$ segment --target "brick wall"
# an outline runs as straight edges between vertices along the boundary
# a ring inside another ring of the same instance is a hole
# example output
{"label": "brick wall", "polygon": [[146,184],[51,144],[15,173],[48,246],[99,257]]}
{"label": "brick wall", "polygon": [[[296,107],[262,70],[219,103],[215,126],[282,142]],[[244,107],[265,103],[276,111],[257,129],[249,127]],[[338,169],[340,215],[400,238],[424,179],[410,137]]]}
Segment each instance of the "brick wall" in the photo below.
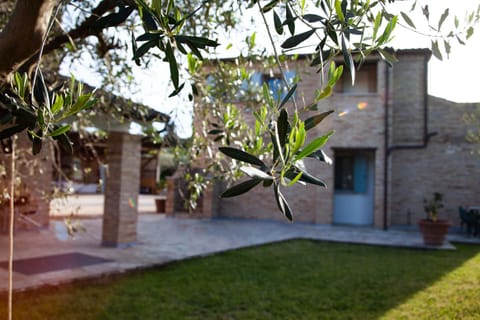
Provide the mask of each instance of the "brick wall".
{"label": "brick wall", "polygon": [[[32,145],[25,132],[19,134],[16,143],[16,160],[15,164],[17,172],[17,178],[20,183],[16,187],[17,196],[28,196],[28,203],[16,206],[17,214],[15,225],[15,230],[34,230],[40,228],[47,228],[49,223],[49,197],[52,190],[52,167],[51,150],[48,143],[44,143],[43,147],[40,153],[34,156],[32,155],[31,150]],[[1,166],[5,168],[6,176],[2,179],[1,186],[1,191],[5,191],[9,192],[10,168],[11,154],[0,151],[0,160]],[[0,230],[5,233],[8,229],[9,213],[8,203],[0,208]],[[27,219],[21,219],[20,214],[26,214]]]}
{"label": "brick wall", "polygon": [[210,184],[206,186],[197,202],[197,207],[193,210],[186,206],[186,197],[188,194],[187,184],[184,178],[185,168],[179,167],[173,176],[167,177],[167,186],[166,213],[167,216],[178,216],[196,218],[212,218],[218,214],[218,186]]}
{"label": "brick wall", "polygon": [[433,192],[440,192],[444,194],[444,200],[445,208],[440,211],[440,217],[449,219],[455,226],[459,226],[459,220],[458,205],[467,206],[480,203],[480,185],[478,181],[480,170],[480,160],[475,152],[479,146],[466,141],[467,127],[462,119],[463,115],[474,110],[475,104],[458,104],[442,99],[434,97],[429,97],[428,105],[429,109],[429,131],[438,133],[431,138],[426,148],[417,150],[402,150],[394,151],[392,155],[391,214],[392,224],[414,224],[421,218],[425,216],[423,209],[423,197],[431,196]]}
{"label": "brick wall", "polygon": [[[278,208],[276,202],[272,187],[266,189],[260,185],[248,193],[237,197],[221,199],[220,204],[220,216],[226,217],[251,218],[286,221],[286,219]],[[315,223],[317,218],[315,209],[317,197],[314,196],[316,191],[314,186],[306,186],[296,185],[296,186],[280,189],[288,202],[293,212],[295,221]]]}
{"label": "brick wall", "polygon": [[392,138],[391,143],[396,144],[417,144],[423,142],[424,130],[424,107],[426,95],[426,61],[427,57],[422,54],[408,54],[400,57],[391,70],[392,77],[391,88],[391,117]]}

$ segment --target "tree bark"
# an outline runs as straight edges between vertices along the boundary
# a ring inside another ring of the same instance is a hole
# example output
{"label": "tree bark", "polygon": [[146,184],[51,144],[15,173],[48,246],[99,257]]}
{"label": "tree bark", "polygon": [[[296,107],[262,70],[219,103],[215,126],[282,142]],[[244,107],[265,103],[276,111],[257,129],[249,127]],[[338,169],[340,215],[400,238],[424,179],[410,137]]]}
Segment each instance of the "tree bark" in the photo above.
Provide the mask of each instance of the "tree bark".
{"label": "tree bark", "polygon": [[[91,15],[73,29],[68,31],[68,34],[60,34],[48,40],[43,49],[43,53],[44,55],[62,47],[68,42],[86,38],[89,36],[95,36],[101,33],[102,30],[94,27],[95,22],[106,13],[117,7],[120,4],[129,4],[135,7],[135,2],[130,0],[102,0],[92,11]],[[33,55],[30,59],[26,60],[24,64],[20,67],[23,69],[27,69],[35,63],[35,58]]]}
{"label": "tree bark", "polygon": [[[0,85],[2,80],[14,71],[19,70],[27,70],[37,62],[37,54],[41,47],[43,38],[45,34],[51,14],[58,0],[17,0],[17,4],[8,24],[0,35],[0,57],[10,55],[11,59],[8,61],[0,61]],[[81,23],[66,34],[60,34],[50,37],[44,45],[43,50],[44,55],[60,48],[70,41],[75,40],[83,39],[89,36],[101,34],[102,30],[95,26],[95,22],[106,13],[123,4],[136,7],[136,3],[132,0],[102,0],[98,4],[92,11],[90,16]],[[34,1],[37,5],[36,9],[30,4]],[[22,37],[18,36],[20,29],[22,32]],[[34,34],[37,29],[42,31]],[[28,38],[28,41],[21,41]]]}
{"label": "tree bark", "polygon": [[42,42],[47,31],[49,20],[53,10],[58,1],[56,0],[18,0],[7,24],[0,34],[0,85],[6,81],[10,75],[18,69],[18,67],[35,54],[41,48]]}

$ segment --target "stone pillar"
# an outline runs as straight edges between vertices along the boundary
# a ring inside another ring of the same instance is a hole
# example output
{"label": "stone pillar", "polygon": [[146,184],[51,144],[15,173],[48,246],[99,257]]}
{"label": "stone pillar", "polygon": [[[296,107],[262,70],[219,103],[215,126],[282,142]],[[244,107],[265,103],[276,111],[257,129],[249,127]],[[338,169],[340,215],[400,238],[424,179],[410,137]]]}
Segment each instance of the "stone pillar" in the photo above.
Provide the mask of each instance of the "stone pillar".
{"label": "stone pillar", "polygon": [[137,231],[138,199],[140,184],[141,137],[129,134],[125,132],[111,132],[108,139],[107,158],[108,168],[106,182],[103,220],[102,241],[102,245],[112,247],[124,247],[132,245],[137,241]]}

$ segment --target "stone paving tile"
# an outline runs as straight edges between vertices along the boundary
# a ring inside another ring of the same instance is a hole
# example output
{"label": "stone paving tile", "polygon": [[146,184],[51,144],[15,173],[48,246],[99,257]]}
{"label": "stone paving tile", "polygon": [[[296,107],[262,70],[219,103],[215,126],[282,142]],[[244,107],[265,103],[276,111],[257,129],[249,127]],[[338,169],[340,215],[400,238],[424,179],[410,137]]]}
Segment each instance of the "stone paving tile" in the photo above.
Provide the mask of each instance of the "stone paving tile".
{"label": "stone paving tile", "polygon": [[[206,220],[167,218],[163,215],[155,214],[140,214],[138,226],[138,242],[135,246],[124,248],[108,248],[100,246],[101,232],[101,219],[88,219],[82,221],[87,231],[77,233],[73,239],[65,239],[60,230],[61,222],[53,220],[49,230],[19,233],[15,235],[15,258],[25,258],[72,252],[78,252],[113,260],[112,262],[27,276],[19,273],[14,274],[15,290],[22,290],[47,285],[57,285],[74,280],[125,272],[131,270],[159,265],[181,259],[209,255],[228,250],[297,238],[302,238],[329,241],[429,249],[423,245],[420,233],[413,231],[392,230],[386,231],[370,228],[337,226],[236,219],[218,219]],[[0,235],[0,261],[6,261],[8,252],[8,236]],[[8,271],[0,268],[0,291],[6,291],[8,284]],[[467,238],[461,235],[451,234],[449,240],[475,243],[480,244],[480,238]],[[447,243],[438,249],[454,249],[453,244]]]}

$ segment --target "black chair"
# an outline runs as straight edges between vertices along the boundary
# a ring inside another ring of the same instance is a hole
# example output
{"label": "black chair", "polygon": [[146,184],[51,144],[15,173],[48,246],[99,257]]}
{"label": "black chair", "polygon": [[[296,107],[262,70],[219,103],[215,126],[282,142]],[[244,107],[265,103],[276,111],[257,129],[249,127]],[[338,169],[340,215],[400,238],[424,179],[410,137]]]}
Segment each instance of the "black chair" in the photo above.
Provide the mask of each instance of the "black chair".
{"label": "black chair", "polygon": [[480,236],[480,212],[478,210],[475,212],[471,212],[472,216],[473,214],[474,223],[473,234],[476,236]]}
{"label": "black chair", "polygon": [[473,212],[467,210],[461,206],[459,206],[459,213],[461,221],[461,225],[460,226],[463,231],[463,229],[464,224],[466,227],[466,231],[467,235],[477,235],[480,230],[479,229],[479,222],[476,216]]}

